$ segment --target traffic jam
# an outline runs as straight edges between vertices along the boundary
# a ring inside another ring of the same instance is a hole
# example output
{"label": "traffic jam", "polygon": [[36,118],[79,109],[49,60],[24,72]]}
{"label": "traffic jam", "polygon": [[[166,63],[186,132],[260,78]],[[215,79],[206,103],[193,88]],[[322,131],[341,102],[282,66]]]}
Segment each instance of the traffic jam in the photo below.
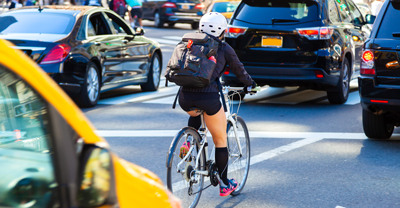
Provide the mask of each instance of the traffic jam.
{"label": "traffic jam", "polygon": [[400,109],[400,57],[400,28],[396,22],[400,14],[400,0],[136,0],[2,0],[0,4],[0,161],[0,207],[48,208],[65,207],[264,207],[399,207],[398,191],[400,147]]}

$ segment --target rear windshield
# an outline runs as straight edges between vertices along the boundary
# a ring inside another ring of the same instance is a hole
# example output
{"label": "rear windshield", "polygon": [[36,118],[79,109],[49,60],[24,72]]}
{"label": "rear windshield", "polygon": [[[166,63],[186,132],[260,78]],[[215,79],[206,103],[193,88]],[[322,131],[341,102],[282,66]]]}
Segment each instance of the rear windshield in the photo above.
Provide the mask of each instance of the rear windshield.
{"label": "rear windshield", "polygon": [[0,16],[0,33],[4,34],[15,33],[31,33],[54,34],[69,34],[73,27],[75,22],[75,18],[71,15],[66,14],[50,13],[40,13],[36,12],[34,13],[12,13],[8,14],[6,13]]}
{"label": "rear windshield", "polygon": [[221,13],[230,12],[234,12],[237,7],[239,3],[240,2],[216,2],[213,7],[211,12],[217,12]]}
{"label": "rear windshield", "polygon": [[307,22],[311,21],[318,20],[318,8],[317,3],[313,1],[295,0],[286,1],[278,0],[265,0],[261,1],[255,0],[244,0],[237,10],[236,14],[235,19],[245,22],[256,24],[272,24],[274,18],[274,24],[293,24],[301,22]]}
{"label": "rear windshield", "polygon": [[[397,3],[391,2],[382,20],[377,36],[377,38],[387,38],[392,39],[394,38],[392,34],[393,33],[400,33],[400,24],[396,23],[399,20],[400,16],[400,3]],[[398,38],[400,37],[396,37],[396,39]]]}

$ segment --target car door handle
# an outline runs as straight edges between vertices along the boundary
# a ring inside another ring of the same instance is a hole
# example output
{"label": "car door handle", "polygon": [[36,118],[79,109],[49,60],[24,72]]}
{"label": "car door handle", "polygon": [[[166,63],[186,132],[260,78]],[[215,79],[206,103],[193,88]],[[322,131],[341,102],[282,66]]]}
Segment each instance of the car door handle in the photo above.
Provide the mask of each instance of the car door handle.
{"label": "car door handle", "polygon": [[129,41],[125,39],[121,41],[123,42],[121,43],[127,44],[128,42]]}
{"label": "car door handle", "polygon": [[99,46],[101,45],[101,42],[96,42],[98,41],[94,42],[94,45]]}

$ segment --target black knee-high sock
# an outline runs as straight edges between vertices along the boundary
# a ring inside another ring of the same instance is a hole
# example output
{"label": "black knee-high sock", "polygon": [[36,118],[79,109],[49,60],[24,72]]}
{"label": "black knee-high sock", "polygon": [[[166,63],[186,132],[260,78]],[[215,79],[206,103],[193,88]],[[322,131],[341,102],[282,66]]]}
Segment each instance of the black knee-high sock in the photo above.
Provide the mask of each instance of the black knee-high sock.
{"label": "black knee-high sock", "polygon": [[228,156],[228,151],[227,147],[223,147],[225,148],[216,148],[215,155],[216,164],[218,169],[219,174],[221,179],[225,185],[229,185],[229,182],[227,177],[228,167],[228,160],[229,154]]}
{"label": "black knee-high sock", "polygon": [[194,117],[190,116],[188,122],[188,126],[192,127],[198,130],[200,128],[201,124],[201,117],[200,115],[196,117]]}

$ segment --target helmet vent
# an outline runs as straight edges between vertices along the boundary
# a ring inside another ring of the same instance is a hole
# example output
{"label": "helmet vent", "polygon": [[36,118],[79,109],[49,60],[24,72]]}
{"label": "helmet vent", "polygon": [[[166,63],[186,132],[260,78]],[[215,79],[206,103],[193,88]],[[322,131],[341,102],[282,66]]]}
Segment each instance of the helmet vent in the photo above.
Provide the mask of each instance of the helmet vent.
{"label": "helmet vent", "polygon": [[214,25],[210,25],[208,26],[212,28],[213,26]]}
{"label": "helmet vent", "polygon": [[213,33],[217,32],[215,30],[211,30],[212,34]]}

